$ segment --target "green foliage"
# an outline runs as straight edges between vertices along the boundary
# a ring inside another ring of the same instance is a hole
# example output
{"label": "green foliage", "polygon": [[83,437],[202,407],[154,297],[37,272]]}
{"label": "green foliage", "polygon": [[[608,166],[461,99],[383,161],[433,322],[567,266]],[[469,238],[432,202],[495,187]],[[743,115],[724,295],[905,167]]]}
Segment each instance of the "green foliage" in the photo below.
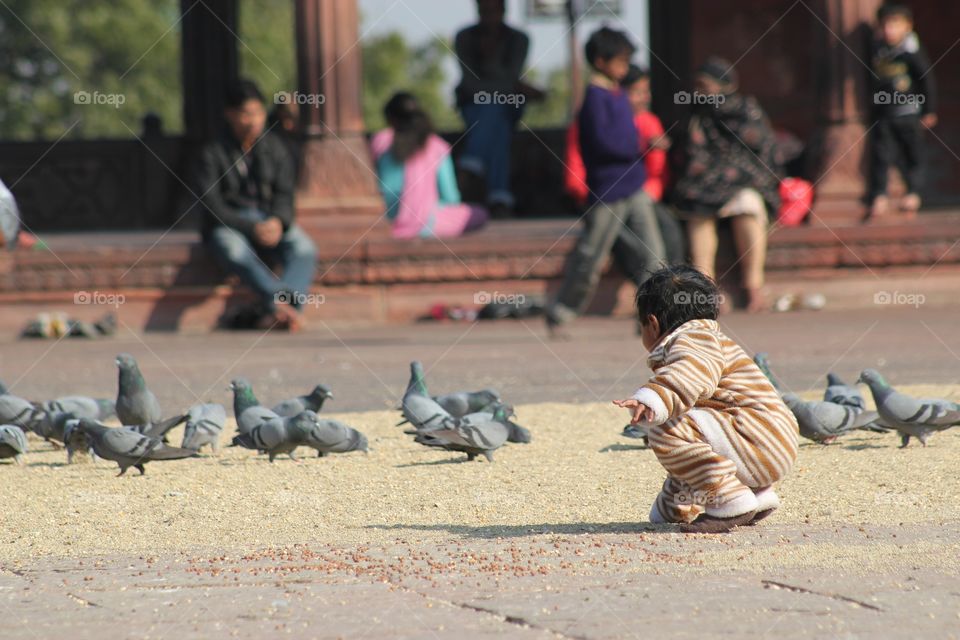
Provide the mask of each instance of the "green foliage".
{"label": "green foliage", "polygon": [[448,43],[438,39],[419,46],[411,46],[399,32],[391,32],[368,37],[363,43],[363,109],[366,127],[370,130],[376,130],[385,126],[382,110],[383,106],[393,93],[402,90],[409,91],[417,96],[431,116],[437,129],[441,130],[458,128],[463,125],[452,107],[452,92],[445,85],[444,61],[451,55]]}
{"label": "green foliage", "polygon": [[546,90],[547,94],[544,100],[530,104],[524,112],[523,123],[532,129],[563,126],[569,122],[570,76],[567,69],[557,68],[548,72],[546,82],[542,83],[535,69],[526,74],[524,79],[531,84]]}
{"label": "green foliage", "polygon": [[[6,62],[0,69],[0,139],[56,139],[69,130],[70,138],[127,137],[139,132],[141,119],[148,111],[160,115],[168,132],[182,131],[180,76],[179,2],[175,0],[18,0],[6,0],[0,8],[0,57]],[[78,91],[90,94],[89,104],[78,104],[74,96]]]}
{"label": "green foliage", "polygon": [[270,104],[275,94],[279,91],[294,91],[297,87],[296,50],[294,12],[294,3],[290,0],[240,0],[238,11],[238,51],[240,75],[256,82]]}
{"label": "green foliage", "polygon": [[[70,138],[129,137],[140,133],[142,117],[150,111],[161,116],[166,134],[183,131],[180,62],[180,4],[179,0],[6,0],[0,6],[0,55],[5,62],[0,71],[0,139],[18,140]],[[420,45],[410,44],[399,31],[369,36],[362,43],[363,71],[363,110],[368,130],[383,128],[382,107],[394,92],[407,89],[419,97],[432,117],[438,130],[460,130],[463,124],[453,105],[452,91],[456,78],[448,78],[448,71],[455,68],[450,42],[438,38]],[[257,81],[269,101],[276,91],[296,89],[295,35],[292,0],[239,0],[238,50],[241,74]],[[546,74],[547,100],[529,105],[524,120],[529,127],[557,126],[567,121],[568,79],[566,71],[559,68]],[[88,104],[77,103],[76,92],[87,92],[91,98]],[[533,84],[541,84],[533,71],[525,78]],[[191,10],[205,10],[200,4]]]}

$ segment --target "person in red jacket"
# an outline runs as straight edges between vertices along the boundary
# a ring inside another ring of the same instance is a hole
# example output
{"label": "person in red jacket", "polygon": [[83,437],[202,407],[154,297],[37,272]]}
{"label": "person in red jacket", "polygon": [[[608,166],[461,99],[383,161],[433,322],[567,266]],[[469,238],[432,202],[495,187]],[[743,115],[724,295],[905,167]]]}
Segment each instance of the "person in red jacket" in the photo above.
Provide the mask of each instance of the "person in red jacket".
{"label": "person in red jacket", "polygon": [[[646,71],[631,63],[628,73],[621,83],[634,110],[634,122],[639,134],[641,150],[647,177],[643,189],[654,202],[661,233],[664,241],[667,261],[671,263],[682,262],[685,257],[685,244],[682,228],[667,207],[660,205],[668,179],[668,169],[667,152],[670,146],[670,140],[665,134],[663,126],[657,115],[650,111],[651,98],[650,79]],[[565,167],[565,189],[580,206],[585,206],[589,193],[586,181],[586,169],[580,152],[578,123],[575,117],[567,132]],[[630,275],[632,259],[624,251],[625,247],[618,243],[614,248],[614,256],[619,266]]]}

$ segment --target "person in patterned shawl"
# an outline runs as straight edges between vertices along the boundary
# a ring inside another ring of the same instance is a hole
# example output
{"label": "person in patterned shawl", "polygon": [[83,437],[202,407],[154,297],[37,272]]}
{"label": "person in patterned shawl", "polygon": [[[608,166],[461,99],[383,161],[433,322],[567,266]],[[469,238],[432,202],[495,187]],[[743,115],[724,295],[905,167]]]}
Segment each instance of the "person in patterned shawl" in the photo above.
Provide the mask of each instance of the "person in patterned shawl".
{"label": "person in patterned shawl", "polygon": [[766,250],[766,229],[768,212],[779,209],[779,171],[774,133],[765,114],[755,98],[738,93],[737,75],[730,62],[712,56],[697,70],[694,94],[678,94],[688,98],[692,111],[684,141],[678,147],[681,154],[679,178],[674,188],[674,198],[679,214],[686,219],[692,264],[709,276],[714,277],[717,246],[717,219],[730,218],[749,311],[760,311],[766,307],[762,291]]}

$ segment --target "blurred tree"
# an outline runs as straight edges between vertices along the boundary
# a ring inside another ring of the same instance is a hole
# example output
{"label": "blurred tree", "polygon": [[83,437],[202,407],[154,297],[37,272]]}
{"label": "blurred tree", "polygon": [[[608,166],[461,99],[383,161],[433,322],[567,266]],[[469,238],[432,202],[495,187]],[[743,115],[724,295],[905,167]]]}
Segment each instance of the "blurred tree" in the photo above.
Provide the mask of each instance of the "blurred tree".
{"label": "blurred tree", "polygon": [[[182,132],[182,98],[180,76],[180,1],[172,0],[4,0],[0,9],[0,58],[8,61],[0,70],[0,139],[20,140],[69,138],[128,137],[140,133],[142,117],[151,111],[161,117],[165,134]],[[382,105],[397,90],[409,90],[420,98],[438,130],[457,131],[464,126],[453,105],[452,81],[447,72],[453,65],[449,42],[437,39],[413,46],[397,31],[365,37],[362,45],[363,67],[363,111],[369,130],[383,128]],[[257,82],[270,102],[277,91],[296,89],[295,36],[292,2],[272,0],[239,0],[239,56],[241,73]],[[567,120],[568,76],[564,69],[555,69],[546,74],[547,100],[528,106],[524,120],[531,128],[562,125]],[[528,80],[537,84],[537,72],[528,73]],[[190,10],[204,10],[200,4]]]}
{"label": "blurred tree", "polygon": [[530,103],[524,113],[523,122],[532,129],[541,128],[563,127],[569,122],[570,78],[569,70],[562,68],[556,68],[548,71],[546,82],[542,82],[536,69],[527,72],[525,79],[529,83],[542,88],[546,91],[546,98],[539,102]]}
{"label": "blurred tree", "polygon": [[0,139],[56,139],[68,131],[69,138],[127,137],[140,132],[142,116],[151,111],[161,117],[166,132],[182,131],[179,50],[179,2],[175,0],[4,0],[0,13],[0,59],[7,61],[0,69]]}
{"label": "blurred tree", "polygon": [[281,91],[294,91],[297,87],[296,50],[294,16],[294,3],[288,0],[240,0],[238,11],[239,31],[238,49],[240,74],[256,82],[267,100],[268,108],[272,108],[275,93]]}

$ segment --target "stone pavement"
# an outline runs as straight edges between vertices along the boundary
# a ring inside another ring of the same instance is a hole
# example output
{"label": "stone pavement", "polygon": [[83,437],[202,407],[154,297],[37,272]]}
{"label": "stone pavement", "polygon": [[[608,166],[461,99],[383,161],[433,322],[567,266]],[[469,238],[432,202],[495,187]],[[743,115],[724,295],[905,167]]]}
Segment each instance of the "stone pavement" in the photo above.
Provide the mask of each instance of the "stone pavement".
{"label": "stone pavement", "polygon": [[[3,613],[3,637],[12,640],[64,637],[78,640],[134,638],[168,640],[221,637],[362,638],[648,638],[758,637],[767,638],[960,638],[960,584],[955,546],[938,557],[936,547],[956,543],[960,527],[839,527],[817,531],[792,530],[776,524],[745,529],[729,536],[686,536],[635,523],[599,526],[594,532],[570,533],[561,528],[541,527],[504,539],[472,538],[427,546],[400,542],[386,548],[346,548],[305,544],[289,548],[254,551],[197,552],[170,557],[120,557],[47,560],[0,568],[0,609]],[[861,556],[863,544],[876,546],[875,554]]]}
{"label": "stone pavement", "polygon": [[[384,548],[304,544],[282,549],[244,549],[239,541],[171,556],[82,558],[56,557],[0,564],[1,638],[263,638],[464,638],[501,636],[523,638],[721,637],[836,638],[960,637],[960,523],[811,526],[780,525],[773,521],[726,537],[686,536],[643,523],[530,525],[497,539],[487,530],[436,524],[451,535],[442,542],[418,540],[416,527],[398,527],[396,544]],[[218,334],[206,335],[137,334],[124,330],[112,341],[5,342],[0,350],[0,378],[30,398],[82,393],[112,396],[116,387],[113,355],[122,350],[136,354],[148,380],[166,406],[206,398],[227,403],[226,385],[233,375],[249,376],[266,402],[324,380],[336,390],[331,412],[393,408],[405,384],[409,359],[422,358],[438,388],[498,386],[516,402],[607,400],[632,390],[647,374],[642,346],[623,320],[587,319],[573,327],[571,342],[549,342],[538,321],[366,328],[318,324],[302,335]],[[955,308],[899,307],[873,313],[832,311],[760,316],[732,315],[722,320],[729,333],[751,351],[768,350],[785,384],[799,390],[821,387],[824,372],[834,370],[852,379],[862,367],[877,366],[895,383],[960,383],[960,347]]]}
{"label": "stone pavement", "polygon": [[[229,403],[228,384],[232,376],[248,376],[264,403],[308,390],[320,380],[331,385],[337,397],[327,407],[334,412],[394,408],[407,383],[409,361],[422,360],[436,389],[496,387],[507,391],[515,404],[551,401],[581,402],[607,400],[634,390],[648,375],[645,352],[629,320],[586,318],[573,325],[571,341],[549,341],[541,320],[438,324],[432,323],[390,327],[353,327],[319,322],[299,335],[247,332],[182,335],[163,333],[135,333],[122,324],[117,337],[97,343],[83,340],[43,341],[8,341],[0,344],[0,379],[28,397],[51,397],[74,393],[114,396],[116,383],[115,354],[124,350],[136,355],[147,380],[165,406],[176,406],[200,398]],[[825,373],[832,369],[854,380],[862,368],[878,367],[892,383],[960,383],[960,333],[956,330],[960,307],[918,308],[891,305],[870,314],[862,311],[831,311],[757,315],[731,314],[720,319],[724,328],[750,352],[769,351],[776,370],[787,386],[799,391],[823,386]]]}

